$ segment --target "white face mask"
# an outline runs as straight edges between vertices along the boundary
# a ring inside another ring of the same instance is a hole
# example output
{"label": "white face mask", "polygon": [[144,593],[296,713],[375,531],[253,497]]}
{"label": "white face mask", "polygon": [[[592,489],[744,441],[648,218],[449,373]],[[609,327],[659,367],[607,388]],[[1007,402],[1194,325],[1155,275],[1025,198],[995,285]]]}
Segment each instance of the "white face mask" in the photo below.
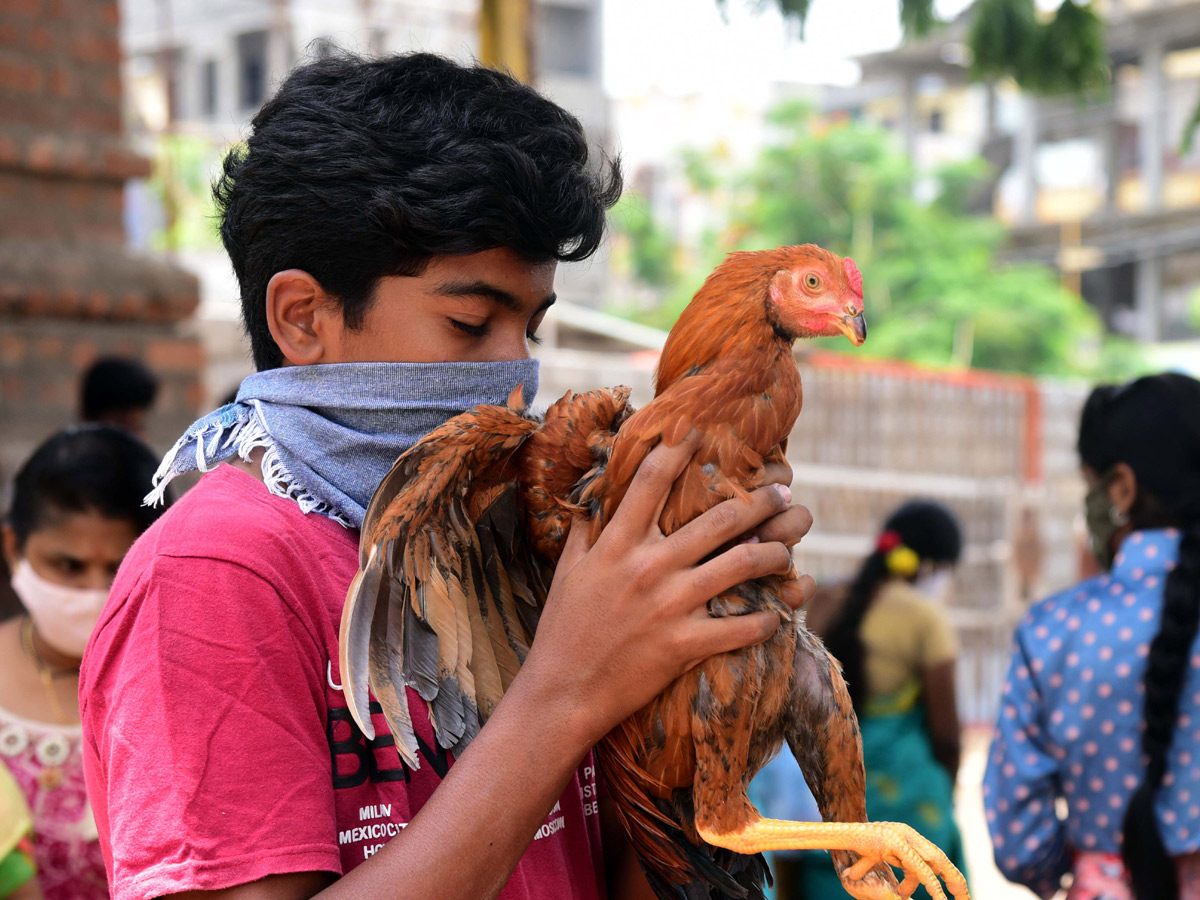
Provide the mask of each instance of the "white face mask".
{"label": "white face mask", "polygon": [[11,580],[12,588],[29,613],[40,637],[55,650],[72,657],[80,658],[108,597],[108,590],[72,588],[49,581],[38,575],[26,559],[21,559],[16,567]]}
{"label": "white face mask", "polygon": [[914,582],[914,587],[917,591],[934,600],[946,602],[951,581],[951,573],[949,569],[941,568],[929,574],[920,577]]}

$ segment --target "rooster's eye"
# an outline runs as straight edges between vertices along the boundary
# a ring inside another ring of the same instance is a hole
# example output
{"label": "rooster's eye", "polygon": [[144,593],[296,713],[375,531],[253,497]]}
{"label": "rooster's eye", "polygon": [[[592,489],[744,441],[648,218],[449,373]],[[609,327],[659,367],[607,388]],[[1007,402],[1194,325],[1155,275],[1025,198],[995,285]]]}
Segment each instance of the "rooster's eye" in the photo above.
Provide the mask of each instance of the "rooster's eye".
{"label": "rooster's eye", "polygon": [[812,273],[806,275],[804,280],[805,286],[812,290],[815,290],[819,288],[821,283],[817,275]]}

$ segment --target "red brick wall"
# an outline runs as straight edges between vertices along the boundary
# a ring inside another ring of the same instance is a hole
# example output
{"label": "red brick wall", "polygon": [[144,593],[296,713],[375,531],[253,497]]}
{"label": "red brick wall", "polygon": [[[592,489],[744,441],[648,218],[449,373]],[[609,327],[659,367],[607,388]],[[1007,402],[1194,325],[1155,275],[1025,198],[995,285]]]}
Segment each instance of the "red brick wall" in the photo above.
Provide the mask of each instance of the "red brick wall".
{"label": "red brick wall", "polygon": [[116,353],[142,358],[164,381],[152,422],[151,440],[162,450],[192,419],[201,404],[202,348],[187,324],[199,298],[194,277],[161,261],[132,256],[124,247],[122,198],[125,180],[149,174],[149,162],[128,149],[122,137],[118,0],[4,0],[0,5],[0,478],[6,479],[35,444],[76,416],[79,373],[98,355]]}

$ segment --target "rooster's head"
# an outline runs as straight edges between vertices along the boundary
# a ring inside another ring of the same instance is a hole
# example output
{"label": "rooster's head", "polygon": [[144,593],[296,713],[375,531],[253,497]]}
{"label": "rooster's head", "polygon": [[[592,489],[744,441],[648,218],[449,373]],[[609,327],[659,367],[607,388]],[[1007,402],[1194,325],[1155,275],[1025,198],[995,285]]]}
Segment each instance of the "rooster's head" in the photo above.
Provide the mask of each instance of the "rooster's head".
{"label": "rooster's head", "polygon": [[766,358],[787,360],[792,365],[792,344],[796,339],[844,334],[858,346],[866,339],[866,324],[863,312],[863,279],[854,263],[813,244],[732,253],[713,271],[672,328],[659,361],[656,390],[660,392],[682,377],[700,372],[716,359],[733,357],[746,360],[751,367],[760,366]]}
{"label": "rooster's head", "polygon": [[780,248],[776,253],[783,264],[773,274],[770,284],[768,314],[776,330],[791,339],[844,334],[856,345],[864,344],[867,331],[864,313],[862,276],[852,259],[840,257],[813,244],[794,247]]}

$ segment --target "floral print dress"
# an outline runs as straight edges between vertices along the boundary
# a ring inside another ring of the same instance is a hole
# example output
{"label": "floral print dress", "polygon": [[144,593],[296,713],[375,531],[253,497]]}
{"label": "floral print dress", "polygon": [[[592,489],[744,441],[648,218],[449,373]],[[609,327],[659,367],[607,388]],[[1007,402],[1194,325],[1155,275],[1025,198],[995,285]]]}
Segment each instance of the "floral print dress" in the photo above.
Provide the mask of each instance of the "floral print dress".
{"label": "floral print dress", "polygon": [[34,822],[34,849],[39,881],[46,900],[106,900],[109,896],[104,864],[95,824],[87,799],[83,776],[80,727],[45,724],[24,719],[0,708],[0,761],[7,766],[24,795]]}

